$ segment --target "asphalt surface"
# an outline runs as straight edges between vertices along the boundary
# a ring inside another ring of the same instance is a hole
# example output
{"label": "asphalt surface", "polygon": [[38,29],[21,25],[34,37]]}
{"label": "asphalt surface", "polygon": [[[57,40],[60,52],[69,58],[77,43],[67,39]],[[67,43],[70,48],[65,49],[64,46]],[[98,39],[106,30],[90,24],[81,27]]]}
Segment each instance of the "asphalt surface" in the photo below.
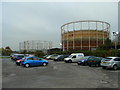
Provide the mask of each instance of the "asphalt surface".
{"label": "asphalt surface", "polygon": [[66,63],[62,61],[63,62],[57,62],[50,60],[48,66],[41,66],[26,68],[21,66],[17,66],[14,61],[9,58],[3,58],[2,61],[2,88],[118,88],[119,84],[118,86],[119,77],[118,79],[120,69],[115,71],[113,70],[105,70],[100,67],[78,66],[76,63]]}

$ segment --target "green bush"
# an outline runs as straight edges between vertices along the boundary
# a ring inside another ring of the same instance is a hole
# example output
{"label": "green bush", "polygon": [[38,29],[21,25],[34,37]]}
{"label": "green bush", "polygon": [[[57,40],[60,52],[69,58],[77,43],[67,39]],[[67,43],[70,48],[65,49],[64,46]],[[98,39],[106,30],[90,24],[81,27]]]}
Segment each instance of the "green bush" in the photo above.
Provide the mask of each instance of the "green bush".
{"label": "green bush", "polygon": [[30,54],[35,54],[33,55],[40,57],[41,59],[44,55],[44,53],[42,51],[38,50],[39,51],[35,51]]}

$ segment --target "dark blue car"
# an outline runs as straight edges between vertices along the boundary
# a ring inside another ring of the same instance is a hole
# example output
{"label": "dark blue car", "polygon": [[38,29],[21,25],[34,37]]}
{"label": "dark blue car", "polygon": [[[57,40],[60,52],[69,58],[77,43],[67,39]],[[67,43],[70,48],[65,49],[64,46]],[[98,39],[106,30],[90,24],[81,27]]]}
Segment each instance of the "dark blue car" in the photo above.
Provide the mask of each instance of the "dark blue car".
{"label": "dark blue car", "polygon": [[13,59],[15,61],[21,59],[25,57],[25,55],[23,54],[15,54],[10,58]]}
{"label": "dark blue car", "polygon": [[64,58],[66,58],[70,55],[59,55],[53,60],[56,61],[64,61]]}
{"label": "dark blue car", "polygon": [[26,67],[35,66],[44,65],[42,66],[47,66],[48,62],[47,60],[44,60],[38,57],[34,56],[30,57],[26,57],[24,60],[24,62],[23,60],[21,64]]}
{"label": "dark blue car", "polygon": [[93,57],[95,56],[86,56],[84,57],[77,62],[78,65],[88,65],[88,60]]}

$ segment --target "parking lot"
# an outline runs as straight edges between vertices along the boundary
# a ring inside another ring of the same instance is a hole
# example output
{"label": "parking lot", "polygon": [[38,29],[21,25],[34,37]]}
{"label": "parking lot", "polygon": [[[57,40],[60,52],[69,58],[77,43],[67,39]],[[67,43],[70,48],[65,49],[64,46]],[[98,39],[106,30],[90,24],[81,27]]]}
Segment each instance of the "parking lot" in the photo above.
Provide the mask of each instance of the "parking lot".
{"label": "parking lot", "polygon": [[26,68],[21,66],[17,66],[14,61],[9,58],[3,58],[2,61],[2,72],[3,70],[2,77],[2,88],[118,88],[119,74],[120,69],[115,71],[113,70],[105,70],[100,67],[94,67],[84,66],[80,66],[75,63],[66,63],[62,61],[58,61],[48,60],[49,62],[48,66],[42,66],[32,67]]}

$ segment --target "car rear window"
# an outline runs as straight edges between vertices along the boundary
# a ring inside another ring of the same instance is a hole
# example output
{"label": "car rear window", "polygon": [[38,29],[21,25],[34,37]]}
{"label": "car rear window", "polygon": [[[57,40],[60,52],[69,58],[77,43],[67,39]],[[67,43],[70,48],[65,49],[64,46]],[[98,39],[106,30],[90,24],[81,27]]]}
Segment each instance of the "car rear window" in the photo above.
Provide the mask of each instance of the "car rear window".
{"label": "car rear window", "polygon": [[88,56],[84,57],[81,59],[88,59],[90,57]]}
{"label": "car rear window", "polygon": [[102,57],[96,57],[96,60],[102,60]]}
{"label": "car rear window", "polygon": [[105,61],[109,61],[113,58],[104,58]]}
{"label": "car rear window", "polygon": [[94,60],[96,58],[94,57],[90,57],[89,60]]}

